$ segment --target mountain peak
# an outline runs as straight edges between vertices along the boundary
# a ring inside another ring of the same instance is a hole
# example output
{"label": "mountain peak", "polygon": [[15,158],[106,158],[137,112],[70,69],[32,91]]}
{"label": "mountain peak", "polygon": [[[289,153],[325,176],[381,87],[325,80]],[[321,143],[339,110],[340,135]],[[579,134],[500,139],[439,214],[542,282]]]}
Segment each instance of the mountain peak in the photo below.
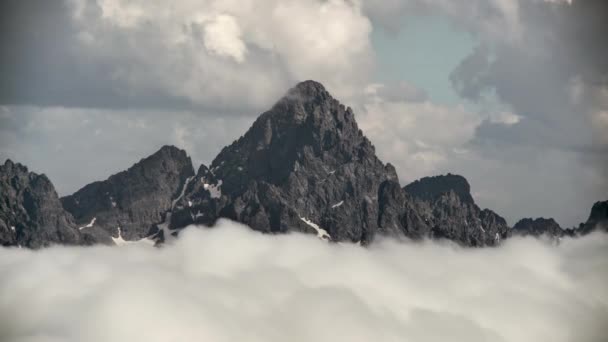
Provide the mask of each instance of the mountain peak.
{"label": "mountain peak", "polygon": [[449,173],[446,175],[441,175],[430,177],[425,177],[411,183],[404,187],[404,190],[412,196],[428,201],[432,201],[444,194],[453,191],[463,202],[473,204],[474,201],[470,193],[470,186],[467,180],[462,176]]}
{"label": "mountain peak", "polygon": [[309,96],[313,96],[317,95],[322,94],[324,95],[328,93],[323,84],[313,80],[307,80],[299,83],[288,92],[291,94],[297,94]]}
{"label": "mountain peak", "polygon": [[126,240],[136,240],[149,236],[157,230],[156,225],[163,221],[165,213],[172,208],[173,201],[180,193],[187,181],[194,175],[194,171],[191,160],[184,151],[174,146],[166,145],[153,154],[133,165],[127,170],[110,176],[107,180],[90,184],[84,187],[72,195],[61,198],[64,208],[73,215],[79,225],[85,226],[94,219],[95,226],[104,230],[115,237],[119,226],[122,234]]}
{"label": "mountain peak", "polygon": [[17,170],[22,172],[23,173],[27,173],[29,172],[28,168],[24,165],[20,163],[13,162],[11,159],[7,159],[4,164],[0,166],[4,168],[5,172],[9,170],[13,171],[13,170],[17,171]]}
{"label": "mountain peak", "polygon": [[560,237],[564,234],[564,230],[560,226],[553,218],[538,218],[534,219],[530,218],[525,218],[517,222],[513,227],[513,232],[516,234],[525,236],[528,235],[536,236],[547,235],[554,237]]}

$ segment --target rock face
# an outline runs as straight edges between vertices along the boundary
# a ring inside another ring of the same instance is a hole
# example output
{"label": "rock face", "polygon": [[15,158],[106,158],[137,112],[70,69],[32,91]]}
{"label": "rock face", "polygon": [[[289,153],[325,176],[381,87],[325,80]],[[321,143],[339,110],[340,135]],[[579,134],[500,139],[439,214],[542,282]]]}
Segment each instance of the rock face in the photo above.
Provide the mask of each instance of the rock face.
{"label": "rock face", "polygon": [[418,239],[427,237],[431,238],[452,240],[467,246],[494,246],[510,235],[510,229],[504,219],[490,210],[486,209],[482,210],[476,205],[470,193],[470,186],[464,177],[449,174],[444,176],[428,177],[414,182],[398,190],[398,184],[385,184],[380,190],[380,212],[379,221],[384,230],[392,233],[400,231],[409,238]]}
{"label": "rock face", "polygon": [[293,230],[313,233],[337,241],[370,242],[378,228],[378,189],[385,180],[398,180],[393,166],[383,164],[376,156],[374,148],[358,127],[351,109],[343,106],[329,94],[321,84],[308,80],[297,85],[269,111],[261,115],[245,135],[221,151],[212,163],[210,169],[204,167],[200,169],[193,186],[189,188],[180,205],[187,213],[174,213],[173,227],[191,223],[209,223],[218,217],[226,217],[246,224],[257,230],[270,233],[286,232]]}
{"label": "rock face", "polygon": [[579,226],[578,230],[580,234],[587,234],[592,232],[596,230],[606,232],[608,232],[608,201],[601,202],[596,202],[593,206],[589,217],[587,221]]}
{"label": "rock face", "polygon": [[467,180],[461,176],[448,173],[449,174],[443,176],[427,177],[415,181],[404,187],[404,190],[411,195],[424,201],[432,202],[446,193],[453,192],[459,199],[461,203],[471,204],[475,203],[470,193],[470,186]]}
{"label": "rock face", "polygon": [[71,215],[64,210],[58,197],[53,185],[45,175],[39,175],[31,172],[23,165],[7,160],[5,164],[0,166],[0,245],[7,246],[20,246],[32,248],[38,248],[48,246],[53,244],[82,245],[97,243],[109,242],[109,237],[97,237],[95,233],[87,234],[81,233],[76,227],[74,220]]}
{"label": "rock face", "polygon": [[538,218],[536,219],[526,218],[517,222],[513,228],[513,234],[521,236],[532,236],[536,237],[545,236],[551,238],[560,238],[566,236],[572,236],[576,235],[576,231],[573,229],[564,229],[553,219]]}
{"label": "rock face", "polygon": [[184,186],[190,178],[194,176],[194,171],[191,160],[184,151],[172,146],[164,146],[159,151],[137,163],[127,170],[114,175],[103,181],[90,184],[73,194],[61,199],[63,205],[74,217],[79,227],[83,227],[82,232],[95,227],[100,228],[116,238],[121,237],[126,240],[137,240],[154,235],[158,232],[157,224],[164,222],[166,213],[172,209],[174,199],[179,197]]}

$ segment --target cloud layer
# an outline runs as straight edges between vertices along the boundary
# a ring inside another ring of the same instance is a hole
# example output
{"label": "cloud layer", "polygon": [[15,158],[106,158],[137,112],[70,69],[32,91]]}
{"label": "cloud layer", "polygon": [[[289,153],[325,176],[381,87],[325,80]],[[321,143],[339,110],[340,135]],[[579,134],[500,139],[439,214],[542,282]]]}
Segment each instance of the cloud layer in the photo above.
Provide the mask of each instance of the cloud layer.
{"label": "cloud layer", "polygon": [[496,249],[468,249],[428,242],[421,244],[384,241],[368,249],[353,245],[329,245],[313,237],[294,234],[283,236],[263,235],[231,222],[222,221],[217,229],[188,229],[173,244],[157,249],[147,246],[72,248],[52,248],[39,251],[0,248],[0,340],[8,342],[97,341],[352,341],[563,341],[598,342],[606,340],[608,313],[608,292],[605,285],[608,281],[608,235],[592,235],[583,239],[565,240],[558,246],[532,239],[515,239]]}

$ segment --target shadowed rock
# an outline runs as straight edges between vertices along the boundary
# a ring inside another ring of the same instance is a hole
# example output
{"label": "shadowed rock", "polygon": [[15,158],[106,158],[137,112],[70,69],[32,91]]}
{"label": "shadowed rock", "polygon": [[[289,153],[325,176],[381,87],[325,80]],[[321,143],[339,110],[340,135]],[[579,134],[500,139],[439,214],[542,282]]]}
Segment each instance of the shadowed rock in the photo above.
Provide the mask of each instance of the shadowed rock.
{"label": "shadowed rock", "polygon": [[164,221],[166,213],[171,210],[173,202],[180,194],[183,187],[188,179],[194,176],[194,171],[191,160],[184,151],[172,146],[164,146],[159,151],[137,163],[127,170],[114,175],[103,181],[90,184],[86,186],[72,195],[61,198],[64,208],[72,213],[80,227],[85,227],[83,231],[89,229],[88,225],[101,228],[117,238],[119,226],[123,239],[128,240],[137,240],[153,235],[158,231],[157,224]]}
{"label": "shadowed rock", "polygon": [[72,216],[64,210],[58,197],[53,185],[45,175],[41,175],[31,172],[23,165],[7,160],[4,165],[0,165],[0,244],[4,246],[19,246],[33,248],[47,247],[53,244],[82,245],[97,243],[110,243],[109,236],[98,232],[82,233],[78,230]]}

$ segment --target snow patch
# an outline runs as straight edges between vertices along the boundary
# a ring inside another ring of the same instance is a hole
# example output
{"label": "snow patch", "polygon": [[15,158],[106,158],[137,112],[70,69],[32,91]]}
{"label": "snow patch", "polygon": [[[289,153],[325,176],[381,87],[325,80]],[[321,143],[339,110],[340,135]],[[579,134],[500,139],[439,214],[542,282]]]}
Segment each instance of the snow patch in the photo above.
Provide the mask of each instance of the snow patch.
{"label": "snow patch", "polygon": [[116,229],[118,229],[118,237],[116,238],[112,236],[113,237],[111,237],[116,246],[122,246],[135,244],[138,244],[154,246],[156,242],[152,239],[148,237],[139,240],[131,241],[124,240],[122,236],[121,228],[120,226]]}
{"label": "snow patch", "polygon": [[173,210],[175,206],[183,197],[185,193],[186,189],[190,182],[194,177],[190,177],[188,178],[187,178],[181,190],[180,194],[172,203],[171,209]]}
{"label": "snow patch", "polygon": [[222,194],[220,188],[222,184],[222,180],[219,180],[217,185],[205,183],[203,186],[205,190],[209,191],[210,193],[211,198],[220,198]]}
{"label": "snow patch", "polygon": [[316,230],[317,234],[317,237],[323,240],[330,240],[331,238],[327,231],[323,229],[313,222],[304,217],[300,217],[301,220],[311,227]]}
{"label": "snow patch", "polygon": [[192,201],[188,201],[188,206],[191,207],[193,206],[193,202]]}
{"label": "snow patch", "polygon": [[16,230],[14,226],[12,226],[10,227],[13,232],[17,231]]}
{"label": "snow patch", "polygon": [[96,217],[94,217],[90,222],[90,223],[84,226],[77,228],[80,230],[82,230],[86,228],[90,228],[93,227],[96,221]]}
{"label": "snow patch", "polygon": [[339,203],[332,205],[331,209],[332,207],[332,209],[337,208],[343,205],[344,203],[344,201],[340,201]]}

